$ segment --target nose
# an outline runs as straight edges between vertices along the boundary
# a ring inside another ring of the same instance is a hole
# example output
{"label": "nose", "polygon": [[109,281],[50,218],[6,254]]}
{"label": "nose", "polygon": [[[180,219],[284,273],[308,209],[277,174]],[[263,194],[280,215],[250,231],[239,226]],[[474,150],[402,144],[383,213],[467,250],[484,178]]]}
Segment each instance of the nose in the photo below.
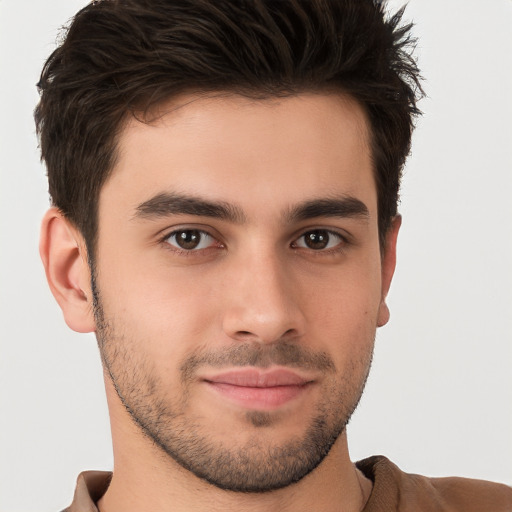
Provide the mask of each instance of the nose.
{"label": "nose", "polygon": [[238,341],[254,341],[267,344],[287,340],[292,340],[303,336],[305,327],[305,320],[301,306],[301,298],[297,288],[298,284],[291,269],[275,255],[264,256],[260,254],[240,262],[236,267],[231,269],[229,284],[229,288],[223,298],[227,299],[223,315],[223,330],[231,338]]}

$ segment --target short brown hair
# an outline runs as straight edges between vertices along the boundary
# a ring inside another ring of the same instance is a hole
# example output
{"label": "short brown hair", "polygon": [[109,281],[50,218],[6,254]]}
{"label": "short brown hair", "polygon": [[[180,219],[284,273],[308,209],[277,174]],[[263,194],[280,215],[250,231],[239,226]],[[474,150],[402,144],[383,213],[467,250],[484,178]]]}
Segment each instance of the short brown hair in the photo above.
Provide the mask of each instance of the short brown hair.
{"label": "short brown hair", "polygon": [[177,94],[189,91],[228,91],[259,98],[290,95],[307,91],[338,90],[355,98],[365,110],[369,120],[378,202],[379,231],[382,242],[396,212],[402,168],[409,151],[415,115],[420,114],[415,104],[422,91],[418,69],[410,51],[414,42],[410,35],[410,25],[400,26],[403,9],[393,16],[386,16],[384,1],[373,0],[104,0],[92,2],[75,15],[62,42],[46,61],[38,86],[42,95],[34,113],[42,155],[47,167],[51,201],[74,223],[84,236],[92,263],[97,229],[97,206],[100,191],[115,163],[117,138],[128,116],[147,109]]}

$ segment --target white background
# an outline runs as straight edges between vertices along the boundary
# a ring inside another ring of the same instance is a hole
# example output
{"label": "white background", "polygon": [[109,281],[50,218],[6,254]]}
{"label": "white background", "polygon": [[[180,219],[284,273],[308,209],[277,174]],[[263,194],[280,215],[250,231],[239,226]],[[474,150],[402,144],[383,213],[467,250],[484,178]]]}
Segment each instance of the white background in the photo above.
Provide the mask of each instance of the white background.
{"label": "white background", "polygon": [[[419,125],[404,180],[401,209],[404,219],[399,246],[399,263],[390,299],[393,320],[378,333],[373,371],[363,400],[348,430],[353,460],[382,452],[407,471],[431,475],[460,475],[512,483],[512,34],[512,0],[411,0],[406,17],[415,21],[419,57],[429,97],[420,104],[425,114]],[[42,64],[54,47],[58,29],[85,2],[76,0],[0,0],[0,209],[0,301],[1,329],[0,379],[0,511],[7,512],[56,511],[69,504],[78,472],[85,469],[109,469],[112,465],[108,420],[98,355],[93,335],[78,335],[68,330],[47,288],[37,249],[39,221],[48,203],[44,171],[39,162],[31,114],[38,98],[35,87]]]}

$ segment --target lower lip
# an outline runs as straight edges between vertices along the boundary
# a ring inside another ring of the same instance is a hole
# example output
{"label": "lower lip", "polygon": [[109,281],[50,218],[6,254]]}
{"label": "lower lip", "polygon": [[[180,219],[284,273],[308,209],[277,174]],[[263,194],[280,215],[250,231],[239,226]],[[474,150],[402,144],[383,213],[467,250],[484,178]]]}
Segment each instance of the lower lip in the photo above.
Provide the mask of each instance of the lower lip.
{"label": "lower lip", "polygon": [[248,387],[222,383],[206,381],[209,386],[218,393],[241,406],[248,409],[269,410],[275,409],[297,398],[305,392],[311,384],[278,386],[270,387]]}

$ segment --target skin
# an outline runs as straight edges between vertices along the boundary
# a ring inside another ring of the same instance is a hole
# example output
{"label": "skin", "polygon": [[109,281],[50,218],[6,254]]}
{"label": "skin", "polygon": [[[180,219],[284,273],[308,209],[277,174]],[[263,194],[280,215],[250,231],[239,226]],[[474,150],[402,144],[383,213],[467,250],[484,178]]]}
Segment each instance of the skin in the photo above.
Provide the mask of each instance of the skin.
{"label": "skin", "polygon": [[[372,487],[350,461],[344,426],[360,398],[370,365],[376,328],[388,322],[389,314],[385,301],[395,266],[395,250],[400,218],[394,219],[383,248],[379,246],[376,194],[364,112],[354,101],[337,94],[303,94],[293,97],[255,101],[235,95],[185,95],[162,106],[151,124],[130,120],[121,133],[117,165],[100,193],[96,285],[101,307],[94,312],[90,273],[82,237],[55,208],[47,213],[42,227],[41,252],[50,285],[70,327],[80,332],[96,331],[103,359],[114,447],[114,478],[99,506],[101,511],[191,510],[362,510]],[[225,455],[248,454],[255,467],[271,471],[276,458],[268,454],[292,445],[299,450],[319,413],[336,438],[329,451],[298,482],[267,493],[229,492],[199,478],[167,453],[174,432]],[[276,405],[233,400],[208,381],[214,374],[253,367],[257,372],[290,368],[309,383],[290,399]],[[230,206],[237,214],[235,218],[180,213],[164,205],[156,216],[154,199],[164,194],[179,195]],[[365,212],[333,215],[317,204],[314,217],[289,214],[310,201],[335,199],[345,205],[348,198],[364,205]],[[197,250],[181,250],[174,234],[188,234],[193,230],[205,232]],[[327,247],[305,243],[319,233],[330,240]],[[303,357],[302,363],[288,359],[290,351]]]}

